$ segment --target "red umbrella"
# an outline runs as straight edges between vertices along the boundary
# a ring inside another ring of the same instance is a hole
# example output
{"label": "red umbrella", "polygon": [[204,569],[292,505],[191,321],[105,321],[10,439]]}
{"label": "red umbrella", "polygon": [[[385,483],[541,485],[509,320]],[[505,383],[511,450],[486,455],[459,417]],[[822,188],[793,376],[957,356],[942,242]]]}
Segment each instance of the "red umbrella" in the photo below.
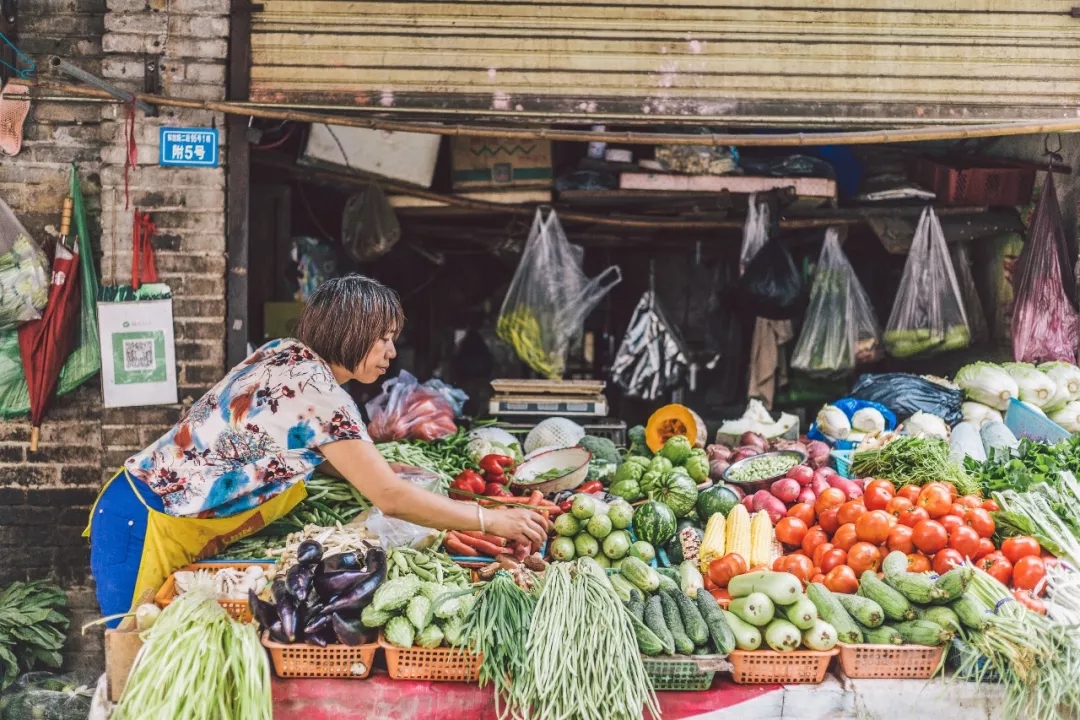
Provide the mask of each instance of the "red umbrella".
{"label": "red umbrella", "polygon": [[29,392],[32,431],[30,449],[36,452],[41,423],[46,407],[53,397],[61,370],[73,347],[80,316],[81,297],[79,289],[79,260],[77,248],[71,249],[58,242],[52,265],[52,278],[47,305],[40,319],[26,323],[19,328],[20,354]]}

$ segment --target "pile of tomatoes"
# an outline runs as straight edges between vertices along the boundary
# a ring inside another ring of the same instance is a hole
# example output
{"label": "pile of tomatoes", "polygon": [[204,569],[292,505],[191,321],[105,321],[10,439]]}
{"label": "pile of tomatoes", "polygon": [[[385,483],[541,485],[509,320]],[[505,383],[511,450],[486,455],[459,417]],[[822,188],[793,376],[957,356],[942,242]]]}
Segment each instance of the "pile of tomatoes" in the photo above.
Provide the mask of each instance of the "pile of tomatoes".
{"label": "pile of tomatoes", "polygon": [[922,486],[906,485],[898,489],[888,480],[869,479],[863,482],[863,496],[850,500],[836,487],[825,491],[813,502],[793,505],[775,527],[775,535],[789,553],[775,560],[774,569],[793,573],[805,582],[822,582],[833,592],[854,593],[858,588],[858,579],[865,570],[879,571],[882,561],[890,552],[899,551],[907,554],[909,571],[943,573],[967,559],[978,562],[996,553],[991,539],[996,527],[990,512],[998,510],[996,503],[973,495],[960,497],[951,483],[937,482]]}
{"label": "pile of tomatoes", "polygon": [[1045,615],[1046,608],[1040,597],[1045,591],[1044,579],[1048,565],[1057,561],[1051,556],[1045,556],[1037,540],[1029,536],[1017,536],[1007,538],[1002,542],[1000,550],[985,555],[976,564],[1003,584],[1013,588],[1013,597],[1030,609]]}

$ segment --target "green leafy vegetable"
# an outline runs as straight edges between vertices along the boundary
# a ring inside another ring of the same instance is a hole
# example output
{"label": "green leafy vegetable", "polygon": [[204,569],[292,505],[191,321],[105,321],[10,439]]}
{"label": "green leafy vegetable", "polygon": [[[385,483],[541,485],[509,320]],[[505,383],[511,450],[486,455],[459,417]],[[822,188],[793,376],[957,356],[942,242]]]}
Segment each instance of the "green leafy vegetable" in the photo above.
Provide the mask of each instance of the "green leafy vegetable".
{"label": "green leafy vegetable", "polygon": [[936,481],[945,481],[954,484],[961,495],[972,494],[979,490],[979,483],[971,477],[960,464],[949,457],[950,448],[948,442],[932,438],[900,437],[880,448],[856,452],[852,459],[852,470],[859,477],[871,477],[888,479],[900,485],[907,484],[923,485]]}
{"label": "green leafy vegetable", "polygon": [[61,612],[67,605],[67,597],[61,589],[49,583],[38,581],[28,583],[16,581],[0,592],[0,693],[12,683],[20,673],[43,667],[59,668],[62,663],[60,652],[70,622]]}

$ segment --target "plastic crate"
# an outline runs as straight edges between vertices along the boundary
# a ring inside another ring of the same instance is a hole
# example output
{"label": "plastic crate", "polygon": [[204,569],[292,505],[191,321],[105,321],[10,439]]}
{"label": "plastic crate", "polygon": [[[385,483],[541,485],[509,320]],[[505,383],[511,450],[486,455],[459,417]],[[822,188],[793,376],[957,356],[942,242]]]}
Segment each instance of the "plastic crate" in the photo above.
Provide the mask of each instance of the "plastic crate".
{"label": "plastic crate", "polygon": [[1070,438],[1071,434],[1065,429],[1016,399],[1011,399],[1004,420],[1006,427],[1018,438],[1026,438],[1031,440],[1053,444],[1059,443]]}
{"label": "plastic crate", "polygon": [[924,156],[916,159],[913,171],[913,180],[936,193],[938,204],[959,206],[968,205],[986,205],[1009,206],[1026,205],[1031,201],[1035,180],[1036,170],[982,159],[976,161],[939,159]]}
{"label": "plastic crate", "polygon": [[[189,571],[206,570],[211,572],[227,568],[233,568],[242,570],[254,565],[262,567],[269,573],[270,569],[274,567],[274,563],[255,562],[215,563],[205,562],[190,565],[180,569],[179,571]],[[234,620],[246,623],[253,620],[249,607],[248,599],[239,600],[229,600],[221,599],[217,601]],[[175,584],[175,574],[171,574],[155,595],[154,602],[160,607],[165,608],[174,601],[177,596]]]}
{"label": "plastic crate", "polygon": [[364,679],[370,674],[379,645],[375,642],[356,646],[338,645],[329,645],[325,648],[305,643],[283,644],[274,642],[264,633],[262,637],[262,643],[270,653],[275,672],[280,678],[331,678]]}
{"label": "plastic crate", "polygon": [[840,476],[851,480],[853,477],[851,469],[851,460],[854,450],[834,450],[829,453],[834,461],[835,469]]}
{"label": "plastic crate", "polygon": [[803,650],[783,653],[770,650],[742,651],[735,650],[728,656],[733,667],[731,680],[738,684],[820,684],[826,676],[831,659],[840,652],[835,647],[832,651],[822,652]]}
{"label": "plastic crate", "polygon": [[986,669],[988,659],[980,655],[975,659],[975,670],[963,673],[959,672],[963,663],[977,653],[975,649],[958,638],[954,638],[951,643],[947,658],[948,665],[956,671],[953,676],[957,679],[972,682],[977,681],[998,683],[1001,679],[993,669]]}
{"label": "plastic crate", "polygon": [[851,678],[930,679],[940,667],[946,646],[932,647],[913,645],[861,644],[842,644],[838,644],[840,664],[845,674]]}
{"label": "plastic crate", "polygon": [[731,664],[721,655],[671,658],[643,657],[643,664],[655,691],[705,691],[710,689],[716,672],[730,670]]}
{"label": "plastic crate", "polygon": [[400,648],[389,643],[380,635],[379,644],[384,650],[389,675],[392,679],[458,682],[478,682],[482,655],[473,654],[464,649],[443,647],[430,649],[418,647]]}

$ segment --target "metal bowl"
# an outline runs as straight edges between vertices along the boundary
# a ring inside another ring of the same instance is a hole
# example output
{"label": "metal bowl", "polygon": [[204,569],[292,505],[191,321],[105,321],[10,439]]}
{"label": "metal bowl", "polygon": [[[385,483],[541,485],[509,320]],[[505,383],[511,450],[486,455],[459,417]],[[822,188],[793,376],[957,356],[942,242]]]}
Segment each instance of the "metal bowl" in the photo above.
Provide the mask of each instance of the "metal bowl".
{"label": "metal bowl", "polygon": [[750,481],[738,481],[730,479],[731,473],[737,469],[743,467],[760,458],[771,457],[790,456],[797,460],[791,467],[805,462],[807,455],[797,450],[780,450],[760,454],[746,458],[729,466],[723,475],[724,482],[738,488],[748,495],[764,489],[768,490],[772,483],[786,475],[787,470],[772,477]]}
{"label": "metal bowl", "polygon": [[[574,447],[543,452],[520,464],[515,471],[511,486],[530,492],[536,490],[546,494],[573,489],[584,483],[588,473],[588,469],[592,456],[589,451],[579,447]],[[530,482],[529,479],[554,469],[569,469],[568,473],[559,477],[539,482]]]}

